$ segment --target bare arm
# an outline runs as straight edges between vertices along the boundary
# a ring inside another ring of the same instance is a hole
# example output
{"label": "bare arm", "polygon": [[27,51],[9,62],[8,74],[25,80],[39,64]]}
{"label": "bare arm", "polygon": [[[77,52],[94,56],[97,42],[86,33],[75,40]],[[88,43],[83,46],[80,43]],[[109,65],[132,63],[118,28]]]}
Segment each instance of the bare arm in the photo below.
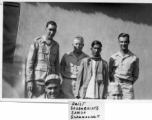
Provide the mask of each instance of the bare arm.
{"label": "bare arm", "polygon": [[113,73],[114,73],[113,69],[113,65],[114,59],[112,58],[110,58],[109,63],[109,78],[110,82],[114,81],[114,77]]}
{"label": "bare arm", "polygon": [[134,63],[133,72],[132,76],[133,74],[133,82],[134,84],[137,79],[138,79],[139,73],[139,59],[138,57]]}

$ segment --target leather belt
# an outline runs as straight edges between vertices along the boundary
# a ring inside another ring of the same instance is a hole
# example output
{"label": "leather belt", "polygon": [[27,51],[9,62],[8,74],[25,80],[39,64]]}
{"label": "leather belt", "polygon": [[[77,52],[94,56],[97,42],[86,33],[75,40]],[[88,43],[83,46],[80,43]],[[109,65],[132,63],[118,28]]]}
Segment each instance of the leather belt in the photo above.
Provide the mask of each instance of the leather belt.
{"label": "leather belt", "polygon": [[120,78],[115,78],[115,81],[121,83],[133,84],[132,81]]}

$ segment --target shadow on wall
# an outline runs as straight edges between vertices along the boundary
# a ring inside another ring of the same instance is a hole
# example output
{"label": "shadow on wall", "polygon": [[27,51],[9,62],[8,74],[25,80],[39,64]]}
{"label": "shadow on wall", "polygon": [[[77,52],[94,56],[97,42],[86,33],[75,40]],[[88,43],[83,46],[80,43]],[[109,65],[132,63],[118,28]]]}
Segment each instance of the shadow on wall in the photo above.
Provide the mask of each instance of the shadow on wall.
{"label": "shadow on wall", "polygon": [[[3,84],[2,91],[2,98],[25,98],[26,95],[25,90],[26,86],[25,85],[25,66],[23,62],[22,63],[22,58],[20,56],[16,56],[12,55],[14,59],[13,60],[12,62],[8,62],[8,59],[5,63],[5,61],[3,61],[3,74],[2,79],[3,77],[2,86]],[[15,50],[17,50],[21,47],[23,47],[19,45],[15,45]],[[14,46],[12,45],[10,44],[10,46]],[[3,49],[5,49],[4,47]]]}
{"label": "shadow on wall", "polygon": [[[48,4],[52,7],[59,7],[65,9],[69,11],[80,11],[87,14],[95,14],[97,12],[105,14],[110,17],[117,19],[120,19],[124,21],[128,21],[133,22],[139,24],[145,24],[151,26],[152,24],[152,15],[150,11],[152,11],[152,4],[140,4],[142,3],[134,4],[136,3],[132,4],[126,3],[125,4],[119,3],[60,3],[53,2],[49,3],[40,3],[43,4]],[[30,2],[32,3],[27,3],[36,7],[39,3],[35,3]],[[148,15],[148,19],[147,17]]]}
{"label": "shadow on wall", "polygon": [[18,29],[18,24],[20,12],[20,4],[18,3],[4,2],[4,11],[3,33],[3,68],[2,79],[3,77],[2,84],[2,98],[24,98],[25,96],[25,71],[24,73],[25,66],[23,62],[22,64],[22,58],[19,56],[14,56],[14,51],[23,46],[16,44],[16,41]]}
{"label": "shadow on wall", "polygon": [[23,66],[23,63],[19,62],[21,63],[17,62],[19,63],[13,62],[15,63],[3,63],[3,77],[2,75],[3,79],[2,84],[3,85],[2,90],[2,98],[24,98],[25,96],[25,74],[24,72],[25,66]]}

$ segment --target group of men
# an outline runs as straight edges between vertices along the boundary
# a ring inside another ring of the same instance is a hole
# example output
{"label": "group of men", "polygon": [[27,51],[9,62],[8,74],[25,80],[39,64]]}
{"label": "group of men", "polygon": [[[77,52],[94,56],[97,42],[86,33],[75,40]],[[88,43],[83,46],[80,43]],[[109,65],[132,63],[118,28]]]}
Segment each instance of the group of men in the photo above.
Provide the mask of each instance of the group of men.
{"label": "group of men", "polygon": [[120,50],[116,54],[112,55],[109,61],[109,68],[107,61],[103,60],[100,54],[102,50],[102,43],[98,40],[94,40],[91,45],[91,52],[92,52],[91,56],[85,54],[82,50],[84,46],[84,41],[83,37],[79,36],[75,37],[72,44],[74,48],[73,51],[64,54],[61,60],[61,62],[59,65],[59,44],[52,38],[56,35],[57,25],[54,21],[48,21],[45,29],[46,33],[44,36],[34,39],[31,45],[27,60],[26,75],[28,95],[29,98],[58,99],[64,99],[62,98],[69,99],[134,99],[134,94],[133,85],[138,78],[139,72],[139,58],[131,52],[128,48],[130,41],[128,34],[122,33],[118,36],[118,42],[120,46]]}

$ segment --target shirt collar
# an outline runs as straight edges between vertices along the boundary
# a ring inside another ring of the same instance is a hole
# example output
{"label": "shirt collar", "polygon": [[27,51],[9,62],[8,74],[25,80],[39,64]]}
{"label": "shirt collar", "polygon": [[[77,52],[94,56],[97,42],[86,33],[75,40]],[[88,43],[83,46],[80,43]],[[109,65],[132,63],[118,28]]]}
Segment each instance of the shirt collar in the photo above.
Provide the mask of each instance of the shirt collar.
{"label": "shirt collar", "polygon": [[100,56],[98,57],[90,57],[91,59],[97,61],[101,61],[102,59],[102,57]]}
{"label": "shirt collar", "polygon": [[[78,59],[80,59],[88,56],[82,51],[82,52]],[[74,51],[70,52],[69,56],[75,56],[73,52]]]}
{"label": "shirt collar", "polygon": [[124,55],[126,56],[123,56],[121,52],[119,51],[118,50],[117,55],[123,57],[127,57],[132,55],[131,51],[129,49],[127,54]]}
{"label": "shirt collar", "polygon": [[[46,43],[47,44],[46,36],[44,36],[46,35],[42,36],[42,43]],[[55,43],[53,39],[51,42],[51,45],[54,45]]]}
{"label": "shirt collar", "polygon": [[73,51],[69,53],[69,56],[74,56],[74,55]]}

